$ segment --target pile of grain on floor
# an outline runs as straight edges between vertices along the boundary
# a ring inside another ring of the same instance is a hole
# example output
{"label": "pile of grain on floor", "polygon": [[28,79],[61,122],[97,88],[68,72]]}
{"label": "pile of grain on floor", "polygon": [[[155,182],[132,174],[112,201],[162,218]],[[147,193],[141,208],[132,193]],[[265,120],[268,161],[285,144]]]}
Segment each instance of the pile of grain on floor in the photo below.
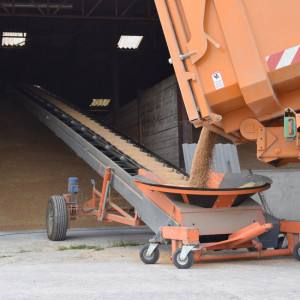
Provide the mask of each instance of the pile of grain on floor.
{"label": "pile of grain on floor", "polygon": [[206,187],[206,183],[207,181],[211,163],[212,159],[213,149],[216,142],[217,137],[216,133],[213,132],[205,128],[203,128],[201,132],[200,136],[194,156],[192,164],[191,172],[189,182],[189,186],[194,187],[202,188]]}
{"label": "pile of grain on floor", "polygon": [[77,120],[81,123],[89,128],[102,137],[121,151],[133,159],[138,163],[158,176],[167,184],[179,186],[188,186],[188,179],[182,174],[178,174],[173,168],[167,167],[161,162],[157,161],[154,157],[148,156],[147,153],[141,151],[141,149],[129,143],[125,140],[123,140],[117,135],[102,126],[81,113],[47,94],[42,91],[35,88],[31,88],[35,90],[33,91],[62,110]]}
{"label": "pile of grain on floor", "polygon": [[[62,141],[36,118],[14,99],[0,99],[1,104],[0,117],[0,225],[0,231],[15,230],[22,230],[45,229],[46,223],[46,210],[48,198],[52,195],[64,195],[68,189],[68,177],[79,177],[80,200],[86,201],[92,198],[92,189],[91,178],[95,178],[97,188],[101,190],[102,178],[80,158]],[[97,222],[97,217],[83,217],[71,223],[71,227],[92,227],[115,226],[118,223]],[[112,190],[112,197],[120,197],[116,192]]]}

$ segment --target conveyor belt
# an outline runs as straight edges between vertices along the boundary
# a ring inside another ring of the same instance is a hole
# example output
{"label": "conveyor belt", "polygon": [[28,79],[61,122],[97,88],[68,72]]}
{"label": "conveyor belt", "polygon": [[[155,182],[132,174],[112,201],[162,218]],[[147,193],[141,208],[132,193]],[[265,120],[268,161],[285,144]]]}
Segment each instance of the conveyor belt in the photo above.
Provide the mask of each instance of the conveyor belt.
{"label": "conveyor belt", "polygon": [[[146,169],[142,165],[97,134],[93,131],[65,112],[42,97],[31,88],[24,85],[19,85],[15,88],[18,99],[22,100],[27,109],[34,114],[59,137],[65,142],[102,177],[109,166],[112,170],[113,175],[111,182],[112,187],[118,192],[134,207],[141,218],[154,232],[158,232],[160,226],[165,225],[176,226],[177,223],[144,195],[140,191],[133,182],[133,177],[138,174],[140,168]],[[186,176],[184,172],[158,156],[143,146],[116,131],[108,125],[96,120],[102,126],[118,135],[123,139],[139,148],[148,155],[153,157],[163,163],[166,167],[176,169],[176,172]],[[52,94],[51,94],[52,97],[59,98]]]}

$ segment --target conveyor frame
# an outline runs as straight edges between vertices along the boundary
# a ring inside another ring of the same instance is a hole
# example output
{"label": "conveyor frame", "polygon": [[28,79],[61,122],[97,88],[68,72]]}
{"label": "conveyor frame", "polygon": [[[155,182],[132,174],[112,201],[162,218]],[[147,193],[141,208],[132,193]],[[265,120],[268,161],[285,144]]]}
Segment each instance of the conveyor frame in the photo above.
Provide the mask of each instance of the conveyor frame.
{"label": "conveyor frame", "polygon": [[[134,207],[142,221],[152,230],[156,233],[160,232],[158,228],[164,224],[167,226],[178,226],[178,223],[176,222],[142,193],[133,182],[133,177],[127,172],[101,152],[78,133],[65,123],[67,119],[72,120],[72,118],[76,125],[78,122],[61,110],[40,97],[32,93],[32,98],[30,97],[30,93],[27,89],[27,95],[24,95],[25,88],[23,86],[23,93],[19,88],[16,92],[18,96],[23,98],[25,107],[31,112],[43,123],[48,127],[72,149],[102,177],[109,166],[112,171],[111,186]],[[61,115],[61,120],[50,112],[55,109],[56,113]],[[40,105],[45,104],[48,107],[48,111]],[[93,133],[93,135],[101,139],[97,134]],[[91,130],[86,127],[86,132]],[[83,128],[86,126],[80,124]],[[65,122],[62,121],[63,118]]]}

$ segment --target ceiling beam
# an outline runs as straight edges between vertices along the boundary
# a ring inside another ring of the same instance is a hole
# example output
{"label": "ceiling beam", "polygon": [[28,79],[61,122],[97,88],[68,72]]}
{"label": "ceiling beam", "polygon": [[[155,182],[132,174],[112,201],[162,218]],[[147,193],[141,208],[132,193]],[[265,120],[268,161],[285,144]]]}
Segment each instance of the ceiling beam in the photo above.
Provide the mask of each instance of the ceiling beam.
{"label": "ceiling beam", "polygon": [[36,6],[35,7],[39,10],[41,14],[45,16],[45,13],[44,12],[34,0],[31,0],[32,4]]}
{"label": "ceiling beam", "polygon": [[[150,17],[134,17],[106,16],[98,16],[94,15],[90,16],[84,15],[86,16],[78,15],[57,15],[57,13],[54,17],[53,15],[47,16],[46,14],[42,15],[40,14],[20,13],[16,13],[12,16],[17,17],[36,17],[41,18],[41,17],[45,18],[49,18],[70,19],[90,19],[109,20],[130,21],[140,21],[151,22],[155,21],[155,22],[159,21],[158,17],[154,16]],[[13,15],[9,15],[6,13],[0,13],[0,17],[10,17]]]}
{"label": "ceiling beam", "polygon": [[8,9],[1,3],[3,2],[0,2],[0,6],[9,16],[10,14],[10,13]]}
{"label": "ceiling beam", "polygon": [[135,0],[131,2],[126,9],[122,12],[120,16],[122,17],[125,16],[126,13],[136,4],[137,0]]}
{"label": "ceiling beam", "polygon": [[47,14],[49,17],[50,13],[50,0],[47,0]]}
{"label": "ceiling beam", "polygon": [[86,16],[90,16],[95,10],[103,1],[104,0],[98,0],[98,1],[93,7],[87,14]]}
{"label": "ceiling beam", "polygon": [[57,12],[59,12],[63,6],[64,5],[68,2],[68,0],[64,0],[57,8],[52,14],[52,16],[55,16]]}

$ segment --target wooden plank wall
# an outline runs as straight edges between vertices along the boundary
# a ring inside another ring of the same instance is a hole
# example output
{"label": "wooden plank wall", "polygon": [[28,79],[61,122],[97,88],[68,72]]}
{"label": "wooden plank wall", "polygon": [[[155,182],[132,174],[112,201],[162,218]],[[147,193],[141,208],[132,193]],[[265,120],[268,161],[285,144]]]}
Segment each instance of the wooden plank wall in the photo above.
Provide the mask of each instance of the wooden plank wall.
{"label": "wooden plank wall", "polygon": [[[178,88],[177,81],[175,76],[172,76],[161,82],[149,89],[140,93],[138,98],[123,106],[118,111],[117,116],[116,127],[123,133],[131,137],[140,142],[153,151],[175,165],[179,166],[179,145],[178,122]],[[111,113],[104,118],[110,123],[112,119],[112,114]]]}
{"label": "wooden plank wall", "polygon": [[148,90],[141,95],[140,107],[142,135],[142,143],[156,153],[177,166],[179,165],[178,124],[177,88],[177,82],[175,76],[172,76]]}

